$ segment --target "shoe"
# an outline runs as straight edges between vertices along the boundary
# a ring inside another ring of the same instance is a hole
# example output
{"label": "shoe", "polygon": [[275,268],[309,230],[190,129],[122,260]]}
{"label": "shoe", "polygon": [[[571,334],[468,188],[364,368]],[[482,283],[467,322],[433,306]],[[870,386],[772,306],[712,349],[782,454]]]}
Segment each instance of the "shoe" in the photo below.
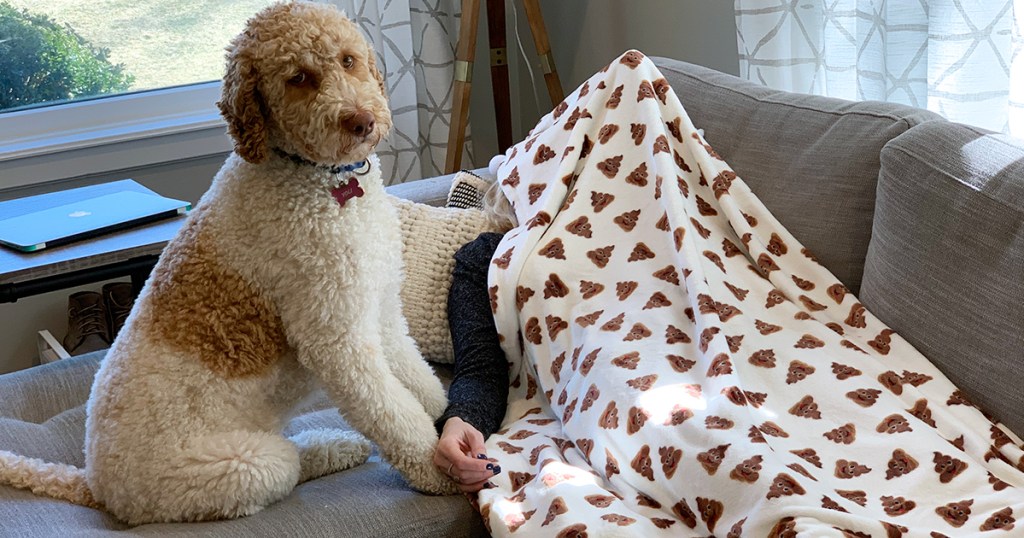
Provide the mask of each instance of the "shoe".
{"label": "shoe", "polygon": [[62,343],[66,351],[72,356],[79,355],[107,348],[110,344],[108,325],[103,301],[100,293],[92,291],[82,291],[70,295],[68,301],[68,329]]}
{"label": "shoe", "polygon": [[108,330],[108,338],[110,342],[114,341],[124,324],[134,304],[134,296],[131,284],[126,282],[108,283],[102,287],[102,295],[105,308]]}

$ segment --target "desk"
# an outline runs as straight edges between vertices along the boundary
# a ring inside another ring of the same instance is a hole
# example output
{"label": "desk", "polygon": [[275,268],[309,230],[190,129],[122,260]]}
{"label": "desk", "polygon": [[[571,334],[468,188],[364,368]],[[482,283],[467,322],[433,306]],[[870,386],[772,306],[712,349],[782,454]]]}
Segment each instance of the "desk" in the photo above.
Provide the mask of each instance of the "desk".
{"label": "desk", "polygon": [[[135,293],[140,290],[167,242],[175,236],[187,216],[182,215],[173,218],[34,253],[23,253],[0,246],[0,303],[14,302],[21,298],[130,275]],[[27,212],[66,204],[86,196],[93,197],[125,190],[153,193],[132,180],[119,181],[4,202],[0,206],[0,219],[13,217]]]}

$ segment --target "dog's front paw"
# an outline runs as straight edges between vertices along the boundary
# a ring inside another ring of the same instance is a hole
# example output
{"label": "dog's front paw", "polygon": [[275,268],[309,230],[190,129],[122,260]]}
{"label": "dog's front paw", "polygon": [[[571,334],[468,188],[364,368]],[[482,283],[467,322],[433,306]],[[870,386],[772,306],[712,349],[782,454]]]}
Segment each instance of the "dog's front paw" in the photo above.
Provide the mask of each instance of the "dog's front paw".
{"label": "dog's front paw", "polygon": [[427,452],[423,452],[420,457],[391,460],[392,465],[400,472],[412,488],[420,492],[432,495],[450,495],[459,493],[458,487],[449,476],[439,470],[433,463],[433,447]]}
{"label": "dog's front paw", "polygon": [[452,495],[460,493],[460,491],[455,483],[449,477],[432,464],[420,469],[417,472],[410,472],[407,476],[410,486],[414,489],[422,493],[433,495]]}

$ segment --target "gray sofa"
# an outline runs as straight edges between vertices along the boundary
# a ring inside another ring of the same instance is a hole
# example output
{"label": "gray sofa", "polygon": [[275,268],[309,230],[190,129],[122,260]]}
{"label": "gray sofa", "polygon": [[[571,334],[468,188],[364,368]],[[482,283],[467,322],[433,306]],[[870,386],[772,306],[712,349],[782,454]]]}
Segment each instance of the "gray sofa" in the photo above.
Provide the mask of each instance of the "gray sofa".
{"label": "gray sofa", "polygon": [[[779,220],[878,316],[926,354],[979,405],[1015,431],[1024,432],[1024,396],[1019,390],[1024,342],[1024,142],[944,120],[928,111],[875,102],[856,103],[771,90],[704,68],[660,57],[656,62],[709,142],[765,202]],[[301,485],[287,499],[253,516],[233,521],[191,524],[149,525],[128,529],[101,512],[43,498],[8,488],[0,488],[0,536],[105,536],[116,531],[144,535],[233,536],[486,536],[479,518],[464,497],[426,497],[410,491],[392,469],[375,458],[363,466]],[[0,448],[82,466],[83,404],[102,353],[0,376]],[[436,178],[393,187],[392,193],[426,203],[442,203],[451,178]],[[288,429],[343,424],[328,402],[323,398],[292,421]]]}

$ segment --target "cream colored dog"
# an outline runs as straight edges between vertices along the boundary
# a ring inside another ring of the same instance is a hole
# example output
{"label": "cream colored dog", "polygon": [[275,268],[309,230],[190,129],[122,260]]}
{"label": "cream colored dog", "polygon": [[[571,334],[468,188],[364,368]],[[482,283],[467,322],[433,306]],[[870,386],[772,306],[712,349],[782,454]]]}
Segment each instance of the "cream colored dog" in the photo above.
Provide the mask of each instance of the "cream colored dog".
{"label": "cream colored dog", "polygon": [[401,249],[396,213],[385,197],[374,147],[392,126],[384,88],[372,51],[354,24],[333,8],[320,4],[277,4],[257,14],[230,46],[220,108],[237,145],[208,190],[162,255],[124,327],[97,373],[88,404],[84,470],[0,452],[0,481],[82,504],[102,506],[129,524],[230,518],[251,514],[289,494],[296,483],[361,464],[369,456],[369,442],[354,432],[317,430],[287,439],[280,434],[294,408],[317,386],[323,386],[353,427],[377,443],[386,459],[418,490],[435,494],[454,492],[454,484],[431,464],[437,436],[431,423],[447,405],[442,387],[410,339],[399,301]]}

